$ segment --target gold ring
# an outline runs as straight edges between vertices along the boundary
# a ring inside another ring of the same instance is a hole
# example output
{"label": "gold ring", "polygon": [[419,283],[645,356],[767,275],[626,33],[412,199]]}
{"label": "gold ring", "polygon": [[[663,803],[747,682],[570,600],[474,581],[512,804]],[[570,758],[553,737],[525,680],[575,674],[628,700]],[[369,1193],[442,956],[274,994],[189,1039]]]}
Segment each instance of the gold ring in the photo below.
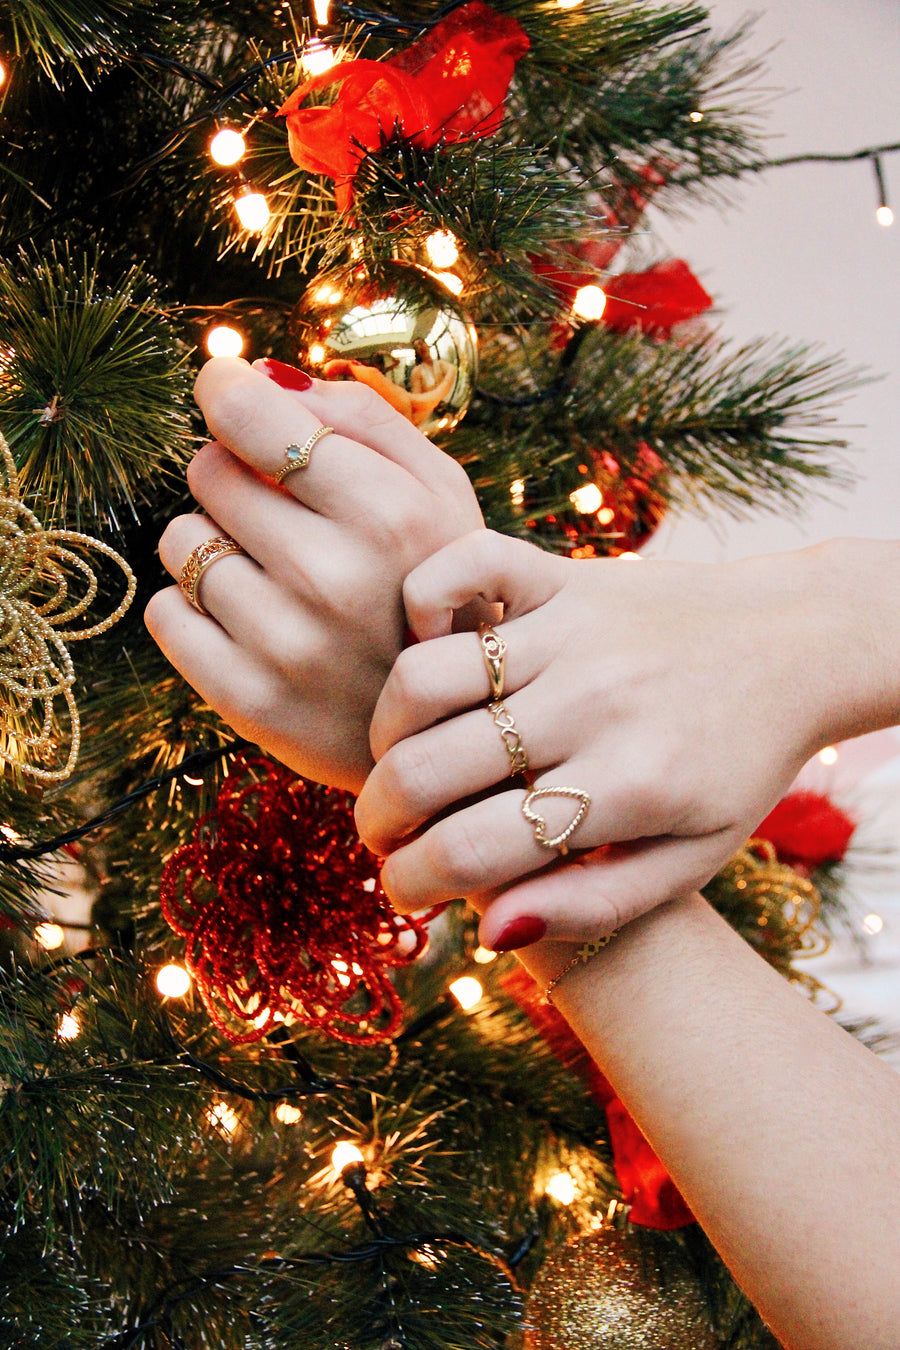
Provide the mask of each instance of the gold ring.
{"label": "gold ring", "polygon": [[215,561],[230,554],[245,554],[245,550],[229,536],[217,536],[198,545],[189,555],[182,568],[179,578],[178,584],[190,604],[201,614],[208,615],[208,611],[203,607],[198,597],[198,589],[201,578],[206,569]]}
{"label": "gold ring", "polygon": [[274,475],[274,481],[280,485],[288,475],[296,470],[304,469],[308,466],[312,449],[319,440],[328,434],[334,432],[335,428],[328,426],[320,426],[312,434],[303,445],[292,443],[286,447],[284,454],[284,462]]}
{"label": "gold ring", "polygon": [[528,777],[529,773],[529,765],[528,756],[511,714],[504,703],[498,699],[490,702],[487,707],[503,739],[510,761],[510,776],[520,773]]}
{"label": "gold ring", "polygon": [[491,685],[491,697],[493,701],[501,701],[504,691],[505,661],[508,644],[486,623],[482,623],[478,630],[485,665]]}
{"label": "gold ring", "polygon": [[[591,803],[591,796],[586,792],[576,788],[560,786],[548,786],[541,788],[532,788],[523,800],[521,809],[526,820],[532,825],[535,839],[540,846],[549,849],[554,849],[564,856],[569,852],[567,842],[583,820]],[[533,804],[538,798],[563,797],[577,800],[579,804],[572,819],[566,828],[553,837],[547,835],[547,821],[533,808]]]}

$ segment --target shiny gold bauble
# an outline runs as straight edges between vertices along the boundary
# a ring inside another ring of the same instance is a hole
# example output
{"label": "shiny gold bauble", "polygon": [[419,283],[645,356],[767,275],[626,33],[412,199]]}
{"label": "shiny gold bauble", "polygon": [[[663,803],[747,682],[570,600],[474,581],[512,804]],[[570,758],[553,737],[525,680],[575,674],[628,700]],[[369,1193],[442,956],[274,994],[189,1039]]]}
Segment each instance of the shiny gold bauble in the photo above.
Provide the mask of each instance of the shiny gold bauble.
{"label": "shiny gold bauble", "polygon": [[718,1350],[722,1343],[712,1328],[699,1283],[676,1249],[660,1260],[634,1233],[608,1229],[574,1239],[547,1257],[535,1280],[525,1309],[525,1350]]}
{"label": "shiny gold bauble", "polygon": [[472,396],[477,373],[477,335],[471,321],[450,291],[436,276],[409,264],[387,263],[372,274],[361,266],[321,273],[307,289],[292,316],[292,330],[299,364],[311,374],[330,379],[354,379],[374,388],[428,436],[449,432],[464,415]]}

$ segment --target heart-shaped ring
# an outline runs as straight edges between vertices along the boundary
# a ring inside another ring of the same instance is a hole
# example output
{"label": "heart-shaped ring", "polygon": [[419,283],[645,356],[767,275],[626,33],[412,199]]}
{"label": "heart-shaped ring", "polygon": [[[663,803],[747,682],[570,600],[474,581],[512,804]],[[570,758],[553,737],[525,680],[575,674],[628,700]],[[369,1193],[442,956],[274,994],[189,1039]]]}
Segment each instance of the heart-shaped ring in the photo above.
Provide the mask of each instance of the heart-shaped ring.
{"label": "heart-shaped ring", "polygon": [[[522,812],[525,818],[532,826],[536,842],[542,847],[559,851],[562,856],[568,853],[568,841],[584,818],[591,803],[591,796],[583,790],[562,786],[549,786],[530,790],[522,802]],[[555,836],[549,837],[547,833],[547,821],[531,806],[538,798],[563,797],[577,800],[579,804],[572,819],[565,829]]]}

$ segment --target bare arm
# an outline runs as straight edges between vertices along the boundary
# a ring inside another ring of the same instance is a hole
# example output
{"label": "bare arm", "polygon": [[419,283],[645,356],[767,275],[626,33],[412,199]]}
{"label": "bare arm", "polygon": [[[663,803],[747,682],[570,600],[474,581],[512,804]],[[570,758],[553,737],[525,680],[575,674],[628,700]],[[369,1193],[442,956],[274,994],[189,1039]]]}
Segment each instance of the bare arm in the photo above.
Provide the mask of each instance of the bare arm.
{"label": "bare arm", "polygon": [[[659,907],[630,924],[594,959],[565,976],[553,998],[660,1156],[727,1266],[788,1350],[897,1350],[900,1312],[900,1075],[812,1006],[750,949],[698,894]],[[544,941],[521,951],[520,958],[543,987],[563,968],[573,949]]]}

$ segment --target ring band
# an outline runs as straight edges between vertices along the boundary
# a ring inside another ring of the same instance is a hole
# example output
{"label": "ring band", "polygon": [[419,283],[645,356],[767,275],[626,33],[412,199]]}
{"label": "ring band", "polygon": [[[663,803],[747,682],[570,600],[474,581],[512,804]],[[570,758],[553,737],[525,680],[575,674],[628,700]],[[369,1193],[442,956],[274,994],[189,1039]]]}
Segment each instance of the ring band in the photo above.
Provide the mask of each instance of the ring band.
{"label": "ring band", "polygon": [[181,569],[178,585],[193,608],[203,615],[209,614],[198,598],[199,583],[205,570],[215,561],[230,554],[245,554],[245,550],[229,536],[217,536],[202,543],[193,549]]}
{"label": "ring band", "polygon": [[507,644],[493,629],[490,625],[483,623],[478,630],[484,662],[490,682],[492,702],[501,700],[504,692],[505,662]]}
{"label": "ring band", "polygon": [[[591,803],[591,796],[586,792],[576,788],[561,786],[549,786],[540,788],[531,788],[522,803],[521,809],[525,818],[532,826],[536,842],[542,847],[556,850],[564,857],[568,852],[568,841],[583,820]],[[576,799],[579,804],[571,821],[559,834],[551,837],[547,835],[547,822],[533,807],[533,803],[540,798],[560,797]]]}
{"label": "ring band", "polygon": [[303,445],[293,443],[287,446],[284,453],[284,461],[274,475],[274,481],[280,485],[288,475],[296,470],[304,469],[308,466],[312,449],[319,440],[328,434],[334,432],[335,428],[328,426],[320,426],[312,434]]}
{"label": "ring band", "polygon": [[510,776],[521,774],[529,777],[529,765],[528,756],[511,714],[503,702],[498,699],[490,702],[487,706],[500,733],[510,760]]}

